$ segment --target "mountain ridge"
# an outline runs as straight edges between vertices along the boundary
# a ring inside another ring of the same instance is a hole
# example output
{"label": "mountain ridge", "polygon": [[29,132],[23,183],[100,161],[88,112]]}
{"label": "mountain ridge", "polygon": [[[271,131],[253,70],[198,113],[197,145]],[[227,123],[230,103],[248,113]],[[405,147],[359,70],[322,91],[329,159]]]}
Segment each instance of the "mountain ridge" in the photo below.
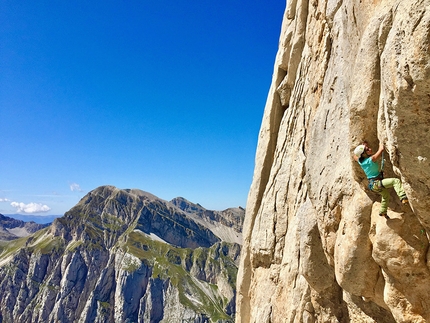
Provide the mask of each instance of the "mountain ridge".
{"label": "mountain ridge", "polygon": [[[239,244],[222,240],[207,227],[215,225],[211,223],[206,226],[193,220],[194,215],[183,211],[173,204],[141,190],[122,190],[112,186],[101,186],[90,192],[62,217],[55,219],[52,225],[24,238],[14,240],[0,248],[0,313],[5,321],[64,322],[141,322],[145,321],[158,322],[176,321],[179,317],[188,319],[193,322],[233,322],[235,310],[235,284],[240,248]],[[20,297],[25,292],[29,297]]]}
{"label": "mountain ridge", "polygon": [[5,240],[7,241],[27,236],[35,232],[48,226],[50,224],[39,224],[32,221],[27,222],[19,220],[0,214],[0,241]]}

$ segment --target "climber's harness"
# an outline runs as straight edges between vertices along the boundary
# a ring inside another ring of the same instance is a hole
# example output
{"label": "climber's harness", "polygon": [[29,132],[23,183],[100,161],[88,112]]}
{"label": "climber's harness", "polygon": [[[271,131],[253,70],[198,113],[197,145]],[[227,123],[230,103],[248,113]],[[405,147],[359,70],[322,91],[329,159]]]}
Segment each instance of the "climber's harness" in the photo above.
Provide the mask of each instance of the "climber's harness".
{"label": "climber's harness", "polygon": [[384,179],[383,173],[383,169],[385,161],[384,158],[384,152],[382,152],[382,159],[381,163],[380,172],[378,176],[371,178],[368,179],[369,181],[368,187],[371,191],[379,193],[385,188],[382,183],[383,177]]}
{"label": "climber's harness", "polygon": [[383,172],[381,171],[377,177],[370,178],[368,179],[369,181],[368,187],[371,191],[379,193],[385,188],[382,183],[383,177]]}

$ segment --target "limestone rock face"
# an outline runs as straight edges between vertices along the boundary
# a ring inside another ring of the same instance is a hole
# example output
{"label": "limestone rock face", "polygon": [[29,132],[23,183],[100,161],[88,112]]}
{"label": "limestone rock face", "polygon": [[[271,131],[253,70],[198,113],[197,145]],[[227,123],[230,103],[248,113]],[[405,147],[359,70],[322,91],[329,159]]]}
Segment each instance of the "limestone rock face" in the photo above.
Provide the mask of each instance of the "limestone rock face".
{"label": "limestone rock face", "polygon": [[[287,2],[273,76],[259,136],[253,182],[248,197],[243,234],[244,239],[238,276],[237,314],[236,321],[245,323],[308,322],[430,322],[430,274],[429,270],[430,188],[430,0],[347,0],[292,0]],[[388,212],[389,220],[379,216],[380,196],[367,190],[367,181],[361,169],[352,158],[352,151],[364,139],[376,150],[380,141],[385,144],[385,177],[401,178],[410,203],[403,207],[393,190]]]}

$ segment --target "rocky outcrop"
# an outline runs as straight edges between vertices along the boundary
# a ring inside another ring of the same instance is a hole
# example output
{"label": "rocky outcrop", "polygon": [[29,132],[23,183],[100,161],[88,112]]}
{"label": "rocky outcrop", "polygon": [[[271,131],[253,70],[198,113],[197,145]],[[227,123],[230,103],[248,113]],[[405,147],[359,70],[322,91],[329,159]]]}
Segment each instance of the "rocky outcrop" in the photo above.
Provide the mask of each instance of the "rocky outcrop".
{"label": "rocky outcrop", "polygon": [[[237,322],[430,322],[429,246],[430,214],[430,108],[430,0],[332,1],[291,0],[287,3],[273,75],[259,137],[254,176],[248,199],[243,233],[244,241],[238,277]],[[388,212],[390,221],[378,216],[380,197],[366,189],[367,180],[351,157],[353,148],[365,139],[376,149],[379,142],[385,143],[385,176],[401,178],[411,204],[404,208],[393,193]]]}
{"label": "rocky outcrop", "polygon": [[222,240],[208,228],[215,224],[193,221],[194,214],[183,211],[171,203],[139,190],[121,190],[111,186],[103,186],[92,191],[61,218],[56,219],[52,225],[27,237],[15,240],[0,248],[0,322],[177,322],[184,319],[188,322],[233,322],[235,311],[235,284],[240,251],[240,244]]}
{"label": "rocky outcrop", "polygon": [[242,207],[231,208],[221,211],[208,210],[202,207],[201,205],[192,203],[181,197],[179,197],[172,200],[171,203],[191,215],[194,215],[193,219],[198,222],[199,222],[208,227],[224,241],[233,242],[240,244],[242,244],[242,230],[244,217],[243,216],[245,211]]}

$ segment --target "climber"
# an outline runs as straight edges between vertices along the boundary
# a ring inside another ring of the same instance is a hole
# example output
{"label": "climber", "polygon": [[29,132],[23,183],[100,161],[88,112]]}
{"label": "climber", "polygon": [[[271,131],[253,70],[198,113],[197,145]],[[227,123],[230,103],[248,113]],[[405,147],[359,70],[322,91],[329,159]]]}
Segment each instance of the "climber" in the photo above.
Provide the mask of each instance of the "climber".
{"label": "climber", "polygon": [[355,161],[357,161],[365,173],[369,181],[369,185],[368,186],[371,191],[379,193],[381,196],[381,205],[379,215],[389,219],[387,212],[388,205],[390,196],[388,188],[394,188],[403,205],[404,204],[408,204],[408,199],[403,189],[401,181],[397,178],[383,178],[383,172],[376,161],[383,154],[384,148],[383,144],[379,144],[379,148],[376,153],[372,153],[372,149],[368,146],[367,142],[364,142],[355,148],[353,157]]}

